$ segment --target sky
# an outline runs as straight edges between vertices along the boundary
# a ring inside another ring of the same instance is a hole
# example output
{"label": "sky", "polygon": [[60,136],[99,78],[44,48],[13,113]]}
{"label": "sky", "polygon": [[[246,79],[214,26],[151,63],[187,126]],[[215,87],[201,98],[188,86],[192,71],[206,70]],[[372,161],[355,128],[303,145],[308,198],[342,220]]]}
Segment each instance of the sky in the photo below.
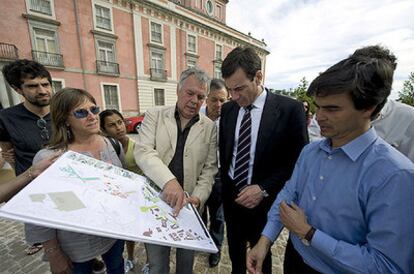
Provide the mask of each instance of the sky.
{"label": "sky", "polygon": [[395,73],[391,98],[396,99],[404,81],[408,79],[409,73],[414,71],[414,0],[229,0],[226,11],[226,24],[246,34],[250,32],[253,37],[260,40],[264,39],[270,52],[266,60],[266,73],[265,86],[277,89],[287,89],[297,87],[301,78],[305,77],[310,82],[321,72],[353,53],[356,49],[364,46],[378,44],[386,47],[396,55],[398,64]]}

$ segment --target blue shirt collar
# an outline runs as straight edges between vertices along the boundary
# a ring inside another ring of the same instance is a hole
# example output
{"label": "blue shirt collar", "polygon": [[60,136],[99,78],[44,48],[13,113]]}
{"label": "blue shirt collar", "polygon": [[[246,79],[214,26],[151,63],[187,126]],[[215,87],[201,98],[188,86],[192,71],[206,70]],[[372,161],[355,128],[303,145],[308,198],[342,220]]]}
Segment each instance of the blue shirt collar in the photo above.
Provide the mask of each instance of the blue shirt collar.
{"label": "blue shirt collar", "polygon": [[370,129],[361,135],[350,142],[338,148],[332,149],[330,139],[327,138],[320,142],[320,148],[330,154],[336,150],[342,150],[351,160],[355,162],[364,151],[378,138],[378,136],[374,128],[372,126]]}

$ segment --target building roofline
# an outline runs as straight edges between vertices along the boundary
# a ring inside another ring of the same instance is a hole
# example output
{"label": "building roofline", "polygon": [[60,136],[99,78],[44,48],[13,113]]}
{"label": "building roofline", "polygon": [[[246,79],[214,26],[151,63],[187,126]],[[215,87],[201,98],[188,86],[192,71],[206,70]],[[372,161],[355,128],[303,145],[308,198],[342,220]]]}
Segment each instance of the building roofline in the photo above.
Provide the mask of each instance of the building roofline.
{"label": "building roofline", "polygon": [[[181,20],[186,21],[190,23],[208,30],[219,34],[232,39],[242,45],[248,45],[255,48],[259,51],[266,55],[271,54],[265,47],[267,46],[265,42],[257,39],[249,35],[243,33],[225,24],[220,21],[213,18],[209,17],[204,14],[193,9],[173,2],[174,1],[169,0],[171,3],[187,10],[197,15],[202,16],[207,20],[213,21],[214,23],[219,24],[225,29],[232,32],[236,32],[238,35],[243,36],[245,40],[239,38],[235,36],[233,36],[218,29],[210,26],[204,23],[185,16],[179,13],[167,8],[150,1],[146,0],[127,0],[134,4],[139,4],[150,7],[171,15]],[[250,39],[254,40],[256,44],[261,44],[261,46],[256,45],[247,41]]]}

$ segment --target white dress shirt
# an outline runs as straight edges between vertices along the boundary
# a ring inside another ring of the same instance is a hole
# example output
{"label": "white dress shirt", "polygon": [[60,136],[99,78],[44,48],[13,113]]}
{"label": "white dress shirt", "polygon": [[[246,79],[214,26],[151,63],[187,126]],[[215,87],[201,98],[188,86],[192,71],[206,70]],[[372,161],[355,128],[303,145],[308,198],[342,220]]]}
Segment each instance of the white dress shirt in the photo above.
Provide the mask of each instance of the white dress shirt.
{"label": "white dress shirt", "polygon": [[379,116],[376,120],[372,121],[372,125],[376,128],[377,134],[387,142],[398,150],[412,161],[414,162],[414,108],[408,105],[389,99],[381,111]]}
{"label": "white dress shirt", "polygon": [[[255,100],[252,104],[253,107],[250,112],[251,114],[251,139],[250,154],[248,174],[248,180],[247,184],[251,184],[256,146],[259,128],[267,94],[267,91],[263,88],[263,90],[259,96]],[[232,157],[232,161],[230,166],[228,175],[234,180],[234,172],[236,159],[239,131],[241,124],[243,116],[245,113],[245,108],[241,107],[238,114],[234,139],[234,143]]]}

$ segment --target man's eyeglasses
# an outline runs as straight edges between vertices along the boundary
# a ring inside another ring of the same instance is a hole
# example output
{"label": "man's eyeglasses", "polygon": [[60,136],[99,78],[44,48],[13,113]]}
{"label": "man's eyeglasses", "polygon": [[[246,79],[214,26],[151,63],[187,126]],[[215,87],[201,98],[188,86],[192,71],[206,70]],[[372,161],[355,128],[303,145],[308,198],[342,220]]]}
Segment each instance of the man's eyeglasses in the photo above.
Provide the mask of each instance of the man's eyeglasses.
{"label": "man's eyeglasses", "polygon": [[90,110],[86,109],[79,109],[73,112],[74,117],[78,119],[81,119],[86,118],[91,112],[93,115],[97,115],[100,111],[100,108],[97,106],[93,106],[88,109]]}
{"label": "man's eyeglasses", "polygon": [[42,118],[41,118],[37,120],[36,124],[39,129],[41,129],[41,131],[40,135],[43,140],[49,140],[50,136],[49,137],[49,132],[46,126],[47,126],[47,122]]}

